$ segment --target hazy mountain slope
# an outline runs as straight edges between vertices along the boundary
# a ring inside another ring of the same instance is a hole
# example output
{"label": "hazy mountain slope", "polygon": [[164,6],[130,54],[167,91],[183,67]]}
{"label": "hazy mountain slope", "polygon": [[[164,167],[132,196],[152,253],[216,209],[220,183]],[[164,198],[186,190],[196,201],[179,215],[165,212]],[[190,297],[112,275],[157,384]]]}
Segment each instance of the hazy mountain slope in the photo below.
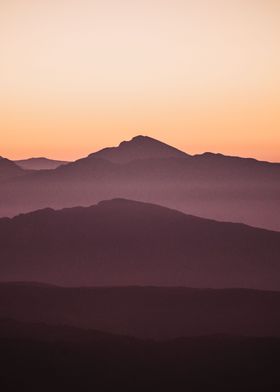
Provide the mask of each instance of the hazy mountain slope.
{"label": "hazy mountain slope", "polygon": [[275,163],[261,162],[255,160],[208,153],[194,156],[190,156],[151,138],[139,136],[128,142],[123,142],[119,147],[102,150],[87,157],[45,172],[38,172],[6,183],[0,189],[0,216],[13,216],[21,212],[26,212],[47,207],[60,208],[80,205],[84,206],[91,205],[101,200],[119,197],[151,202],[180,210],[190,214],[221,220],[246,223],[254,226],[280,230],[280,165]]}
{"label": "hazy mountain slope", "polygon": [[14,178],[15,177],[24,175],[26,172],[13,162],[7,159],[0,156],[0,181],[3,181]]}
{"label": "hazy mountain slope", "polygon": [[55,169],[61,165],[70,163],[66,161],[54,160],[43,157],[39,157],[37,158],[32,158],[14,161],[17,165],[24,169],[31,170],[44,170]]}
{"label": "hazy mountain slope", "polygon": [[280,292],[235,289],[217,290],[207,289],[138,287],[67,288],[26,283],[1,283],[0,288],[0,319],[12,319],[24,322],[42,323],[50,325],[65,325],[98,330],[117,334],[148,338],[159,339],[218,334],[252,336],[280,336]]}
{"label": "hazy mountain slope", "polygon": [[154,205],[126,200],[117,199],[86,208],[76,208],[57,211],[47,209],[9,219],[0,219],[0,272],[1,280],[29,280],[71,285],[182,285],[197,287],[238,287],[268,289],[280,289],[279,275],[280,271],[279,255],[280,249],[280,233],[257,229],[238,224],[222,223],[185,215],[179,212]]}

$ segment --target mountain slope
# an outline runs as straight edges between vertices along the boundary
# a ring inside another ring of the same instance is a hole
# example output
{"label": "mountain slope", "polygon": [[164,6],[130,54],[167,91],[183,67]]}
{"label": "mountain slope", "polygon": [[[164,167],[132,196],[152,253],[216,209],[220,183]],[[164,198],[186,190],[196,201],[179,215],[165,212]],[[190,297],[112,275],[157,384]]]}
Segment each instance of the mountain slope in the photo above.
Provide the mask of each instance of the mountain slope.
{"label": "mountain slope", "polygon": [[136,160],[152,159],[165,158],[184,158],[188,156],[187,154],[177,149],[155,139],[147,136],[138,135],[129,141],[122,141],[118,147],[105,148],[95,153],[89,155],[89,157],[95,157],[105,159],[110,161],[114,163],[124,164]]}
{"label": "mountain slope", "polygon": [[0,364],[1,368],[0,387],[1,391],[19,391],[23,390],[34,391],[46,392],[53,391],[91,391],[106,392],[115,390],[139,392],[145,390],[152,391],[178,391],[182,390],[199,392],[218,391],[274,392],[280,389],[279,372],[280,338],[255,338],[214,336],[172,340],[157,342],[103,334],[92,331],[74,330],[65,326],[50,327],[37,324],[23,325],[19,323],[0,321]]}
{"label": "mountain slope", "polygon": [[38,281],[69,285],[178,285],[197,287],[240,287],[278,290],[280,286],[279,275],[280,233],[257,229],[243,225],[217,222],[186,215],[180,212],[149,204],[118,199],[100,203],[94,207],[66,209],[59,211],[47,209],[9,219],[0,219],[0,270],[1,280],[19,280]]}
{"label": "mountain slope", "polygon": [[280,292],[248,290],[240,289],[203,289],[155,287],[88,287],[66,288],[48,285],[25,283],[1,283],[0,288],[0,319],[12,319],[28,323],[41,323],[49,325],[65,325],[87,329],[93,329],[118,334],[142,338],[165,339],[194,336],[211,335],[248,336],[271,336],[280,337]]}
{"label": "mountain slope", "polygon": [[5,158],[1,157],[0,158],[0,181],[5,180],[12,179],[12,178],[26,174],[26,172],[13,162]]}
{"label": "mountain slope", "polygon": [[54,170],[40,171],[4,183],[0,190],[0,216],[13,216],[21,212],[27,212],[47,207],[59,208],[91,205],[105,199],[120,197],[159,204],[191,214],[224,221],[241,222],[251,225],[280,231],[280,165],[275,163],[261,162],[255,160],[208,153],[192,156],[186,154],[165,144],[148,137],[138,136],[127,142],[121,143],[119,147],[102,150],[87,157],[61,166]]}

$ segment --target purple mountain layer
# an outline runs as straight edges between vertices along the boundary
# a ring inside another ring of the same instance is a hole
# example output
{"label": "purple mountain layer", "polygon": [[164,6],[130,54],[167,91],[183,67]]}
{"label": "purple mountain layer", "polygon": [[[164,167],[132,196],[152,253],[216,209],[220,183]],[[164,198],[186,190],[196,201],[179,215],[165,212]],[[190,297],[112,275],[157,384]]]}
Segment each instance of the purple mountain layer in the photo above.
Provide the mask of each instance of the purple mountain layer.
{"label": "purple mountain layer", "polygon": [[177,287],[132,287],[66,288],[48,285],[25,283],[1,283],[0,288],[0,319],[11,319],[23,322],[42,323],[46,325],[65,325],[87,329],[95,329],[106,332],[143,338],[164,339],[193,336],[210,335],[251,336],[280,336],[280,292],[237,289],[196,289]]}
{"label": "purple mountain layer", "polygon": [[225,221],[240,222],[259,227],[280,231],[280,164],[258,161],[251,159],[224,156],[220,154],[205,153],[200,155],[191,156],[170,146],[149,137],[139,136],[128,142],[121,143],[118,147],[105,149],[78,160],[51,170],[32,173],[0,183],[0,216],[13,216],[17,214],[47,207],[59,208],[91,205],[105,199],[125,198],[158,204],[177,209],[189,214]]}
{"label": "purple mountain layer", "polygon": [[26,171],[25,171],[17,165],[14,162],[2,157],[0,157],[0,182],[3,181],[7,181],[8,179],[12,179],[19,176],[26,174]]}
{"label": "purple mountain layer", "polygon": [[11,218],[0,219],[0,275],[2,281],[38,281],[64,285],[99,285],[145,285],[225,288],[231,287],[280,290],[279,274],[280,233],[254,228],[242,224],[223,223],[191,216],[159,206],[133,201],[117,199],[103,202],[91,207],[66,209],[58,211],[47,209]]}
{"label": "purple mountain layer", "polygon": [[55,169],[61,165],[70,163],[66,161],[54,160],[43,157],[39,157],[37,158],[32,158],[14,161],[18,166],[24,169],[31,170],[46,170]]}

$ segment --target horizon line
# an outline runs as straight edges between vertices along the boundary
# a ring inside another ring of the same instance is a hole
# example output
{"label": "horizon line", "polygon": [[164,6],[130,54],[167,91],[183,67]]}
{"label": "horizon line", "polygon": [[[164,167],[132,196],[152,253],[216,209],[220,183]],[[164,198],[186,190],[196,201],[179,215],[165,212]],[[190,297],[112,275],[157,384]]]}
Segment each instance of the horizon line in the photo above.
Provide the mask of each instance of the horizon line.
{"label": "horizon line", "polygon": [[236,155],[228,154],[218,151],[212,151],[208,150],[192,154],[184,150],[166,142],[159,139],[153,138],[152,136],[146,135],[137,134],[128,140],[123,140],[116,145],[112,146],[106,146],[96,150],[90,152],[85,155],[81,155],[75,159],[70,159],[58,157],[52,157],[48,155],[41,155],[41,154],[14,158],[11,158],[0,153],[0,157],[5,158],[9,160],[14,162],[18,161],[34,159],[46,159],[54,161],[59,161],[69,163],[88,157],[89,155],[100,151],[106,148],[114,148],[119,147],[120,144],[125,141],[128,142],[140,136],[143,136],[160,142],[176,149],[192,157],[199,156],[206,154],[221,155],[225,157],[234,158],[247,159],[251,159],[259,162],[263,162],[275,164],[280,163],[280,160],[272,160],[262,159],[255,156],[247,155]]}

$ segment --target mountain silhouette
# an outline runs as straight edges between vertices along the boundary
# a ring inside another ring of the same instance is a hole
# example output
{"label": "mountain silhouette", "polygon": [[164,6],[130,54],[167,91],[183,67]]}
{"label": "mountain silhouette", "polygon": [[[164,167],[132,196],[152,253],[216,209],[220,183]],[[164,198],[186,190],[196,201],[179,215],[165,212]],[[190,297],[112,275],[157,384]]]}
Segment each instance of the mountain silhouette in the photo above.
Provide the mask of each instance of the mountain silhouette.
{"label": "mountain silhouette", "polygon": [[245,336],[263,336],[280,337],[280,292],[251,290],[245,289],[197,289],[178,287],[76,287],[66,288],[49,285],[26,283],[1,283],[0,288],[0,319],[12,319],[27,323],[40,323],[48,325],[66,325],[79,328],[99,330],[109,333],[131,336],[146,339],[155,339],[159,340],[186,337],[210,335]]}
{"label": "mountain silhouette", "polygon": [[0,216],[13,216],[19,213],[50,207],[57,209],[76,206],[88,206],[105,199],[125,198],[158,204],[190,214],[223,221],[241,222],[254,226],[280,231],[280,211],[279,207],[280,189],[280,165],[276,163],[262,162],[248,158],[230,157],[219,154],[207,153],[191,156],[152,138],[144,136],[137,136],[130,141],[121,143],[118,147],[101,150],[81,159],[48,171],[38,171],[6,182],[0,188]]}
{"label": "mountain silhouette", "polygon": [[109,201],[104,201],[94,206],[86,208],[80,207],[56,211],[49,208],[13,218],[0,219],[0,275],[2,281],[17,280],[45,282],[66,285],[145,285],[207,287],[217,288],[236,287],[279,290],[280,286],[279,273],[280,233],[254,228],[239,224],[223,223],[186,215],[180,212],[151,204],[119,199]]}
{"label": "mountain silhouette", "polygon": [[18,176],[22,176],[22,175],[26,174],[26,172],[13,162],[6,158],[4,158],[0,156],[0,181],[6,180],[14,178]]}
{"label": "mountain silhouette", "polygon": [[95,153],[89,155],[89,158],[94,157],[105,159],[110,161],[110,162],[122,164],[130,162],[136,160],[153,159],[162,158],[183,158],[188,156],[187,154],[177,149],[155,139],[147,136],[138,135],[133,138],[129,141],[122,141],[118,147],[105,148]]}
{"label": "mountain silhouette", "polygon": [[38,391],[38,384],[40,392],[59,391],[93,391],[106,392],[115,390],[140,392],[144,390],[151,391],[178,391],[183,390],[200,392],[211,391],[220,391],[272,392],[280,390],[279,371],[280,339],[264,337],[260,338],[220,336],[208,336],[160,341],[144,340],[106,334],[95,331],[86,331],[65,326],[49,326],[41,324],[28,324],[18,323],[12,320],[0,320],[0,364],[1,368],[0,389],[4,391]]}
{"label": "mountain silhouette", "polygon": [[66,161],[54,160],[43,157],[39,157],[35,158],[32,158],[14,161],[17,165],[24,169],[31,170],[44,170],[55,169],[61,165],[68,163],[70,163]]}

